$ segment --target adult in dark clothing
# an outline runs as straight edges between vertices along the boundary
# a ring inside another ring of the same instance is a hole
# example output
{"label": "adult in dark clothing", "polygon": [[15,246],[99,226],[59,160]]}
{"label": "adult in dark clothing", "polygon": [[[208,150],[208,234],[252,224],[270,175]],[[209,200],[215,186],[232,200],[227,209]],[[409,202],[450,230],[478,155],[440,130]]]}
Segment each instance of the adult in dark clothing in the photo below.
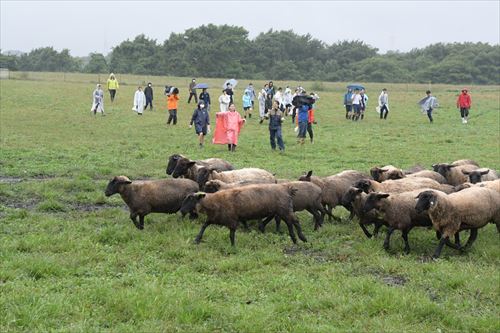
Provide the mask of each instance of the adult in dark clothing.
{"label": "adult in dark clothing", "polygon": [[190,94],[188,100],[188,105],[190,102],[192,97],[194,97],[196,103],[198,103],[198,99],[196,93],[196,89],[194,88],[196,84],[196,79],[193,78],[190,84],[189,85],[189,92]]}
{"label": "adult in dark clothing", "polygon": [[203,100],[200,100],[197,109],[194,110],[190,123],[189,127],[191,128],[194,123],[195,127],[195,131],[198,136],[199,140],[199,145],[202,149],[204,142],[204,138],[206,134],[210,132],[210,125],[209,114],[205,104]]}
{"label": "adult in dark clothing", "polygon": [[[265,110],[264,112],[266,116],[271,110],[273,106],[273,98],[271,94],[267,94],[265,101]],[[263,121],[263,119],[261,119],[260,122],[261,124]]]}
{"label": "adult in dark clothing", "polygon": [[151,83],[147,83],[149,84],[145,87],[144,92],[146,99],[146,103],[145,108],[146,110],[149,104],[151,111],[153,108],[153,103],[152,105],[153,97],[153,92],[152,85]]}
{"label": "adult in dark clothing", "polygon": [[230,83],[227,83],[226,86],[226,90],[225,88],[226,93],[230,98],[230,104],[233,103],[233,98],[234,92],[232,87]]}
{"label": "adult in dark clothing", "polygon": [[209,93],[208,93],[206,88],[203,88],[202,91],[199,96],[199,100],[205,102],[205,106],[208,112],[209,110],[210,112],[210,106],[211,104],[210,97]]}
{"label": "adult in dark clothing", "polygon": [[270,81],[268,84],[267,90],[266,92],[267,94],[271,94],[271,96],[273,99],[275,94],[275,90],[274,86],[273,81]]}
{"label": "adult in dark clothing", "polygon": [[273,106],[269,112],[267,113],[266,118],[269,117],[269,123],[270,141],[271,147],[274,151],[276,148],[276,141],[277,139],[279,149],[282,153],[285,149],[284,143],[282,137],[282,126],[281,126],[283,119],[283,112],[280,110],[278,101],[274,101]]}

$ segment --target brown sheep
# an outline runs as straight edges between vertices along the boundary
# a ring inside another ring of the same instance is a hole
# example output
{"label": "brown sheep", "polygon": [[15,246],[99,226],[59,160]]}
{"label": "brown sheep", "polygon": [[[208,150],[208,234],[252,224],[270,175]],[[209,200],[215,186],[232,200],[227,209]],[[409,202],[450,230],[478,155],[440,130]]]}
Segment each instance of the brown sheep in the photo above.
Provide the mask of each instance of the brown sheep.
{"label": "brown sheep", "polygon": [[493,170],[489,169],[477,169],[472,171],[462,170],[462,173],[467,176],[468,176],[468,180],[473,184],[478,183],[484,181],[490,181],[495,180],[499,178],[497,172]]}
{"label": "brown sheep", "polygon": [[218,158],[211,158],[203,160],[198,160],[194,161],[184,157],[180,157],[177,161],[172,173],[172,178],[184,177],[192,180],[197,181],[198,174],[198,170],[202,167],[207,167],[217,171],[227,171],[235,169],[230,163],[222,159]]}
{"label": "brown sheep", "polygon": [[[341,220],[332,214],[332,210],[337,206],[342,204],[342,197],[352,184],[361,179],[365,179],[370,177],[356,170],[347,170],[334,175],[323,178],[315,176],[312,176],[313,171],[311,170],[305,175],[299,177],[299,181],[309,181],[319,186],[322,190],[322,203],[330,219]],[[353,217],[352,207],[347,206],[346,209],[350,211],[350,218]]]}
{"label": "brown sheep", "polygon": [[303,234],[299,223],[293,211],[292,197],[297,190],[292,187],[275,184],[258,184],[225,190],[211,194],[200,192],[188,195],[182,204],[181,211],[183,215],[194,211],[206,214],[207,218],[195,240],[195,243],[199,243],[206,228],[211,224],[223,225],[230,229],[230,240],[233,247],[235,242],[235,233],[240,221],[265,218],[269,216],[278,216],[286,222],[292,242],[296,243],[296,238],[293,227],[296,229],[298,236],[302,241],[306,242],[307,240]]}
{"label": "brown sheep", "polygon": [[366,179],[356,182],[353,186],[363,189],[364,193],[375,192],[398,193],[405,192],[421,188],[430,188],[442,191],[446,193],[454,192],[454,188],[450,185],[446,184],[441,184],[436,181],[432,179],[426,178],[409,177],[401,179],[393,180],[389,180],[382,183],[379,183],[373,180]]}
{"label": "brown sheep", "polygon": [[431,170],[423,170],[411,174],[407,174],[406,177],[418,177],[429,178],[434,180],[441,184],[447,184],[447,181],[445,177],[439,173],[435,171]]}
{"label": "brown sheep", "polygon": [[408,234],[413,228],[418,226],[423,227],[430,227],[432,224],[427,212],[417,212],[415,208],[415,197],[423,190],[415,190],[411,191],[398,193],[389,193],[373,192],[368,194],[362,212],[367,213],[375,209],[379,219],[383,220],[388,229],[384,243],[384,249],[388,250],[390,246],[390,238],[394,230],[401,230],[405,245],[404,252],[409,254],[410,248],[408,238]]}
{"label": "brown sheep", "polygon": [[485,225],[489,222],[493,222],[497,225],[497,229],[500,230],[500,193],[487,187],[482,187],[474,186],[455,193],[447,195],[441,192],[432,190],[424,191],[418,194],[415,209],[419,212],[427,211],[431,219],[434,229],[441,234],[441,239],[434,253],[433,257],[438,258],[442,250],[443,246],[449,242],[449,237],[457,233],[462,230],[470,229],[470,236],[465,246],[459,249],[465,249],[470,247],[477,237],[477,230]]}
{"label": "brown sheep", "polygon": [[462,172],[470,172],[474,170],[478,169],[478,166],[471,164],[450,164],[443,163],[433,165],[434,170],[443,175],[446,179],[448,184],[455,186],[459,185],[468,181],[467,176]]}
{"label": "brown sheep", "polygon": [[210,180],[205,183],[204,191],[207,193],[214,193],[220,190],[230,189],[238,187],[251,185],[258,184],[263,184],[268,183],[272,184],[276,182],[270,180],[266,178],[260,179],[246,180],[230,183],[226,183],[220,180],[214,179],[215,180]]}
{"label": "brown sheep", "polygon": [[240,181],[259,181],[268,180],[271,184],[276,182],[274,175],[267,171],[262,169],[254,168],[248,168],[226,171],[218,172],[212,169],[205,167],[201,167],[198,171],[198,177],[197,181],[200,187],[200,189],[204,189],[204,186],[207,181],[215,179],[220,180],[226,183],[232,183]]}
{"label": "brown sheep", "polygon": [[[130,217],[136,227],[141,230],[144,228],[144,217],[150,213],[176,213],[181,207],[182,202],[186,195],[198,191],[198,184],[192,180],[186,179],[167,179],[161,180],[131,181],[127,176],[116,176],[109,182],[104,194],[108,197],[114,194],[118,193],[129,208],[130,212]],[[136,220],[139,216],[139,221]]]}
{"label": "brown sheep", "polygon": [[404,177],[404,174],[402,170],[393,166],[394,165],[387,165],[383,167],[374,167],[370,169],[370,174],[373,178],[375,180],[379,182],[382,182],[386,180],[393,179],[399,179]]}

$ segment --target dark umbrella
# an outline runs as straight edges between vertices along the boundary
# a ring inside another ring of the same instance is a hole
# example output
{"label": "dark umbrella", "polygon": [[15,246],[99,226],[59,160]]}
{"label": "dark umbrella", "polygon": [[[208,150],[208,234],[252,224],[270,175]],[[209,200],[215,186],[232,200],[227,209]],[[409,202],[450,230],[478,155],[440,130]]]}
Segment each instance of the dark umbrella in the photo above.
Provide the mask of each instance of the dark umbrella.
{"label": "dark umbrella", "polygon": [[199,83],[195,85],[194,88],[197,89],[205,89],[209,88],[208,84],[204,83]]}
{"label": "dark umbrella", "polygon": [[355,84],[350,84],[346,87],[349,89],[356,90],[356,89],[361,90],[365,90],[365,87],[363,85],[354,83]]}

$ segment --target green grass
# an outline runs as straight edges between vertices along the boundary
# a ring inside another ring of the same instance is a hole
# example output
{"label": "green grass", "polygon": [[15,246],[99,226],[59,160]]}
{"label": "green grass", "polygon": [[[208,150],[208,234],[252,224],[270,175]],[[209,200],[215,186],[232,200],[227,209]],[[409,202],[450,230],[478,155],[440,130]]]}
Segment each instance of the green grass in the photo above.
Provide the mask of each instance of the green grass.
{"label": "green grass", "polygon": [[[92,117],[89,110],[97,75],[38,73],[14,73],[15,80],[0,81],[0,331],[217,332],[334,332],[339,331],[394,332],[411,331],[434,332],[466,331],[489,332],[499,331],[500,251],[496,229],[491,224],[480,231],[475,245],[465,254],[446,248],[438,262],[426,261],[437,244],[433,231],[422,229],[410,233],[411,255],[402,255],[403,243],[397,232],[390,252],[382,250],[383,236],[367,240],[356,223],[346,222],[347,212],[340,207],[335,213],[345,218],[339,223],[328,223],[315,233],[309,214],[298,214],[309,242],[293,246],[287,235],[274,233],[269,225],[267,233],[237,231],[235,249],[229,245],[228,229],[212,226],[208,228],[202,244],[195,246],[192,242],[202,222],[182,220],[176,215],[152,214],[146,217],[145,231],[138,231],[128,218],[128,213],[118,195],[107,199],[103,192],[109,178],[123,173],[132,179],[165,177],[166,156],[179,152],[194,158],[222,157],[241,167],[261,167],[276,173],[277,177],[294,179],[310,168],[318,175],[330,175],[349,168],[367,172],[374,165],[392,164],[405,168],[471,157],[484,166],[500,170],[499,86],[470,87],[474,103],[469,124],[464,126],[454,105],[459,86],[433,85],[432,90],[442,107],[437,110],[432,126],[419,111],[416,102],[423,97],[428,85],[367,84],[370,106],[365,120],[356,124],[345,120],[342,104],[345,83],[305,82],[305,88],[321,88],[314,145],[297,146],[289,117],[283,127],[287,153],[281,155],[270,150],[267,126],[252,118],[243,129],[237,153],[231,154],[222,146],[207,145],[199,150],[194,132],[187,127],[194,105],[186,105],[186,88],[190,78],[118,76],[122,84],[114,104],[105,99],[106,117]],[[145,81],[154,82],[156,111],[138,117],[131,111],[134,86]],[[166,105],[162,85],[173,84],[181,88],[180,121],[176,127],[166,127]],[[389,89],[391,109],[388,121],[379,121],[373,108],[382,87]],[[237,89],[237,107],[241,109],[240,94],[247,82],[243,79]],[[223,80],[197,78],[218,88]],[[219,88],[209,90],[214,101],[219,96]],[[259,88],[264,82],[252,82]]]}

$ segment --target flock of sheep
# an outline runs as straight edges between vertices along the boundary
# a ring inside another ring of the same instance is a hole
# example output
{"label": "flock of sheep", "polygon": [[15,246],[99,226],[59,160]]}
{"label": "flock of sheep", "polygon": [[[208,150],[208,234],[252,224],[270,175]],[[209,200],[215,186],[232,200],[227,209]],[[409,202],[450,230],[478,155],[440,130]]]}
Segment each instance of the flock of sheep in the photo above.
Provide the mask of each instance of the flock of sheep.
{"label": "flock of sheep", "polygon": [[[106,197],[118,193],[129,207],[131,220],[137,228],[144,229],[144,217],[151,212],[189,214],[192,219],[197,218],[199,213],[208,216],[194,242],[199,244],[206,228],[212,224],[226,226],[230,231],[230,241],[234,246],[236,230],[240,223],[247,227],[248,220],[260,220],[259,228],[263,233],[267,223],[274,219],[278,230],[282,219],[286,224],[292,241],[296,243],[296,234],[302,241],[307,242],[295,213],[306,209],[313,217],[315,231],[323,224],[325,214],[331,219],[339,219],[332,214],[335,207],[342,206],[350,211],[350,219],[356,217],[365,235],[370,238],[372,234],[368,231],[367,226],[373,224],[375,235],[383,225],[388,229],[383,248],[388,249],[392,232],[400,229],[405,245],[405,253],[410,252],[408,233],[415,227],[434,227],[439,242],[433,257],[438,258],[444,245],[463,251],[472,245],[477,236],[477,230],[490,222],[495,223],[500,233],[500,181],[495,170],[482,168],[473,160],[463,160],[433,165],[433,171],[418,167],[405,171],[390,165],[372,168],[369,175],[353,170],[347,170],[328,177],[313,176],[311,171],[299,177],[298,181],[276,179],[271,172],[256,168],[235,169],[229,162],[216,158],[194,161],[177,153],[168,158],[166,173],[174,178],[158,180],[132,181],[125,176],[114,177],[109,183],[105,191]],[[461,230],[470,230],[470,235],[466,244],[461,246],[459,234]],[[454,243],[449,240],[453,235]]]}

